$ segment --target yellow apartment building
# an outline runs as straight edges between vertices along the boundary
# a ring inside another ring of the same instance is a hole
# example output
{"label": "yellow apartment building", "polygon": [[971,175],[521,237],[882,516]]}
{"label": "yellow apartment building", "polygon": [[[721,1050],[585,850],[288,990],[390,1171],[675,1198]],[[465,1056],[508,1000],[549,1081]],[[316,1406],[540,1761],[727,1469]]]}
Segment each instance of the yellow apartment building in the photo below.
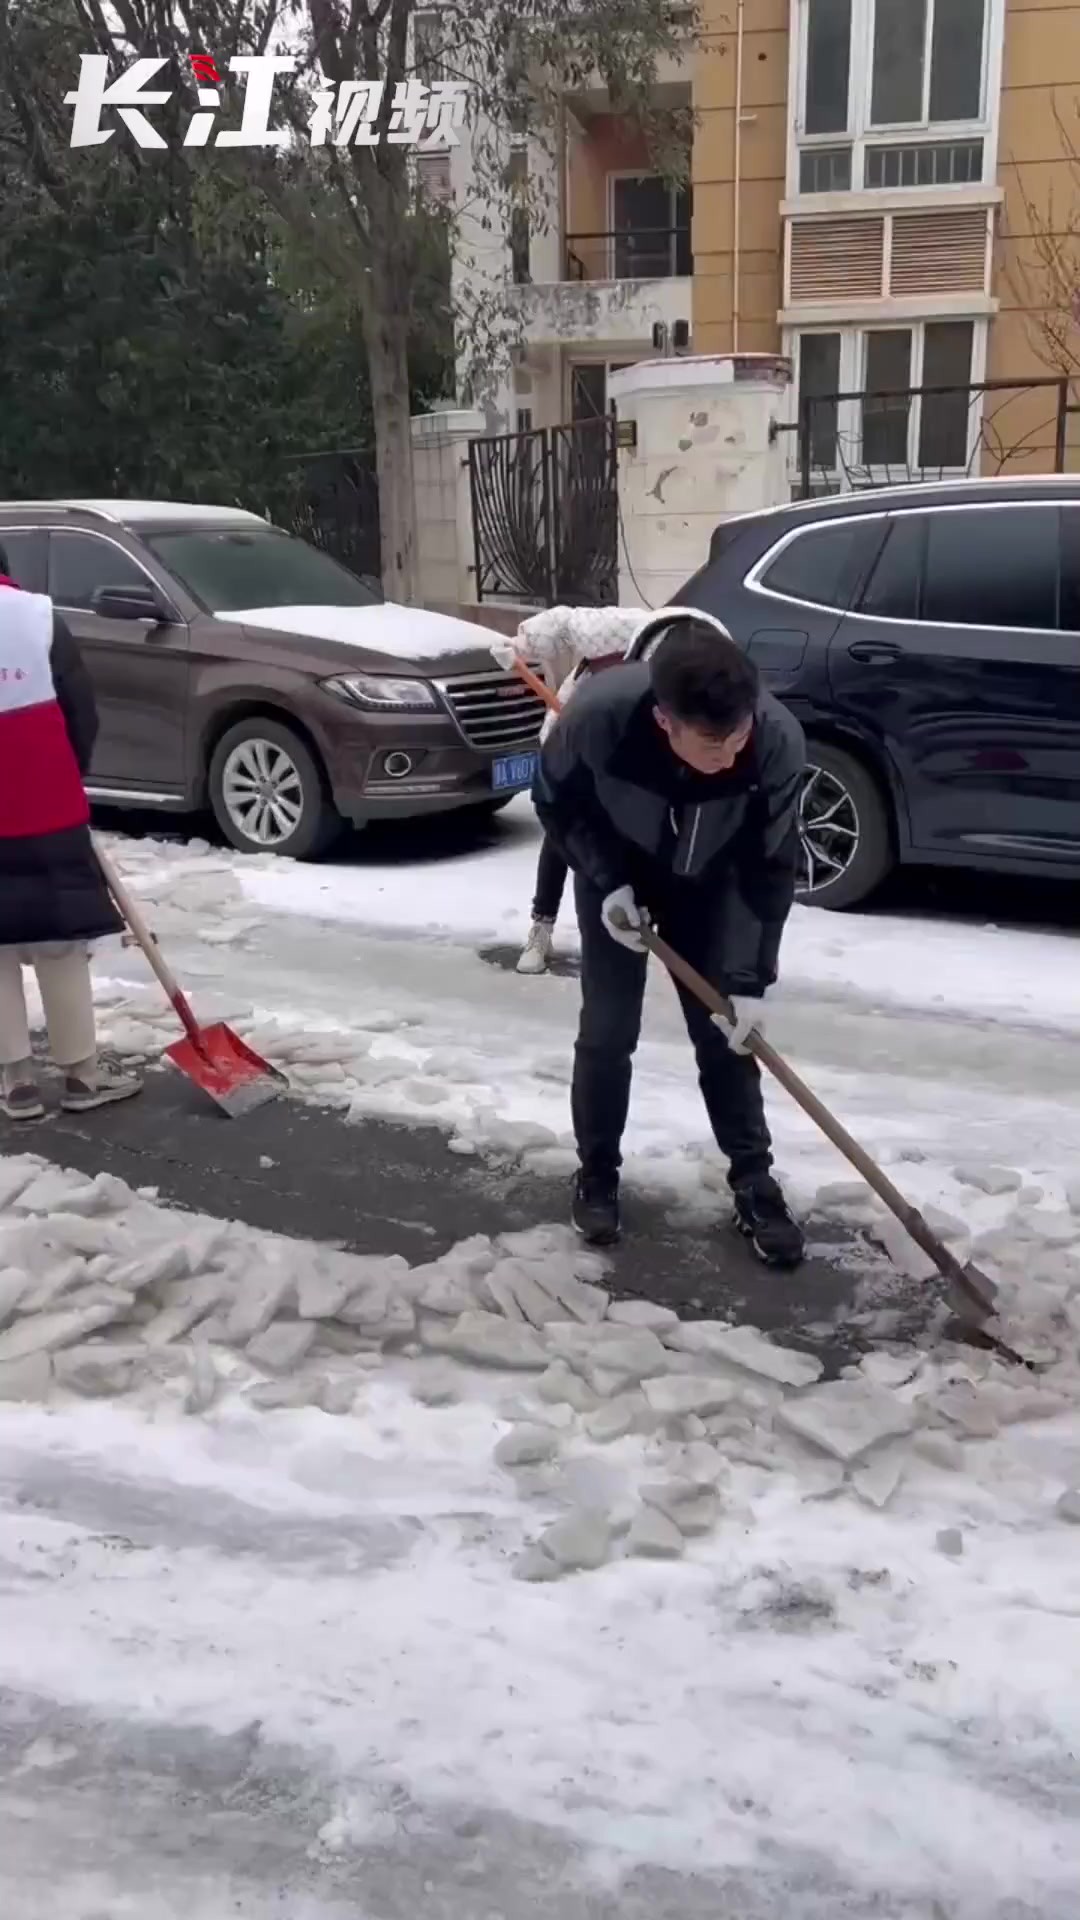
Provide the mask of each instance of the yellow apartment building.
{"label": "yellow apartment building", "polygon": [[[1050,468],[1079,461],[1080,415],[1065,414],[1053,377],[1080,368],[1080,4],[1056,0],[704,0],[703,33],[694,61],[692,338],[695,353],[781,351],[791,358],[814,482],[914,477],[956,471]],[[983,394],[964,390],[1002,382]]]}
{"label": "yellow apartment building", "polygon": [[792,481],[831,486],[954,472],[1080,465],[1080,413],[1063,415],[1053,378],[1080,368],[1080,0],[702,0],[698,35],[657,79],[657,102],[695,109],[688,186],[678,189],[658,174],[642,132],[616,117],[600,80],[566,97],[562,140],[554,160],[522,151],[520,167],[548,166],[550,217],[542,231],[483,234],[473,255],[518,301],[523,333],[513,372],[487,410],[492,430],[542,427],[605,413],[612,371],[671,348],[681,322],[691,352],[784,352],[794,367],[790,429]]}

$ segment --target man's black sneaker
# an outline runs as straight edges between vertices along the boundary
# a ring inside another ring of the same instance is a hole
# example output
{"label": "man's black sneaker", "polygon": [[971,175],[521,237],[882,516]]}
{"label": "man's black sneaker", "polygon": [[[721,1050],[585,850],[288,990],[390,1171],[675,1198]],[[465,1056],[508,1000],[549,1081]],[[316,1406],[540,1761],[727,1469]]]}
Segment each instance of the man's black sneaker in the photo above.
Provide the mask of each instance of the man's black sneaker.
{"label": "man's black sneaker", "polygon": [[780,1187],[770,1175],[764,1175],[734,1188],[734,1217],[737,1228],[750,1242],[757,1256],[768,1265],[780,1268],[792,1268],[800,1264],[804,1256],[805,1244],[801,1229],[790,1213]]}
{"label": "man's black sneaker", "polygon": [[573,1225],[588,1245],[599,1246],[610,1245],[619,1239],[620,1229],[618,1181],[614,1178],[580,1173],[577,1179],[572,1208]]}

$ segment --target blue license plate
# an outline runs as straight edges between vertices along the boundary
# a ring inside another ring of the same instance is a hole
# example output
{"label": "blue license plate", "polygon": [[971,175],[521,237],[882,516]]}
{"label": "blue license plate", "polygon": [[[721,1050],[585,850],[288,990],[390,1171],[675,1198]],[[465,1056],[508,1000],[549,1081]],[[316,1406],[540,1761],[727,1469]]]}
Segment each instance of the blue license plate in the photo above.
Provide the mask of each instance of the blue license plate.
{"label": "blue license plate", "polygon": [[492,791],[513,791],[531,786],[536,774],[539,756],[533,751],[494,760],[492,767]]}

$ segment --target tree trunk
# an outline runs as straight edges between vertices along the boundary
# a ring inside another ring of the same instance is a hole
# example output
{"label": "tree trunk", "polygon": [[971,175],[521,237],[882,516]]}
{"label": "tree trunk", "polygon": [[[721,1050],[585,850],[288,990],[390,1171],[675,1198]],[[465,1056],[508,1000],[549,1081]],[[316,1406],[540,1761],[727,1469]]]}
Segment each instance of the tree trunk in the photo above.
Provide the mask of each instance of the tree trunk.
{"label": "tree trunk", "polygon": [[364,303],[362,321],[369,368],[379,494],[383,588],[387,599],[408,604],[420,603],[406,329],[402,315],[383,310],[377,297],[370,291]]}

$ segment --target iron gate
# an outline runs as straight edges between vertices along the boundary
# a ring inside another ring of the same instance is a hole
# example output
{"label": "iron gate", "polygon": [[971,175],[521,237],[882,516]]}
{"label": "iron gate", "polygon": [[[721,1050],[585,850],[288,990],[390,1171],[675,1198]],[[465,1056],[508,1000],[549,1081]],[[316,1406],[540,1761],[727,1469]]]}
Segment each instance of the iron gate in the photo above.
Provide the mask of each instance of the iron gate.
{"label": "iron gate", "polygon": [[340,562],[356,575],[378,582],[381,575],[379,496],[374,453],[366,449],[345,449],[298,457],[288,465],[285,519],[291,531]]}
{"label": "iron gate", "polygon": [[550,428],[471,440],[469,458],[477,600],[509,599],[540,604],[606,605],[616,603],[618,526],[616,434],[613,414]]}

